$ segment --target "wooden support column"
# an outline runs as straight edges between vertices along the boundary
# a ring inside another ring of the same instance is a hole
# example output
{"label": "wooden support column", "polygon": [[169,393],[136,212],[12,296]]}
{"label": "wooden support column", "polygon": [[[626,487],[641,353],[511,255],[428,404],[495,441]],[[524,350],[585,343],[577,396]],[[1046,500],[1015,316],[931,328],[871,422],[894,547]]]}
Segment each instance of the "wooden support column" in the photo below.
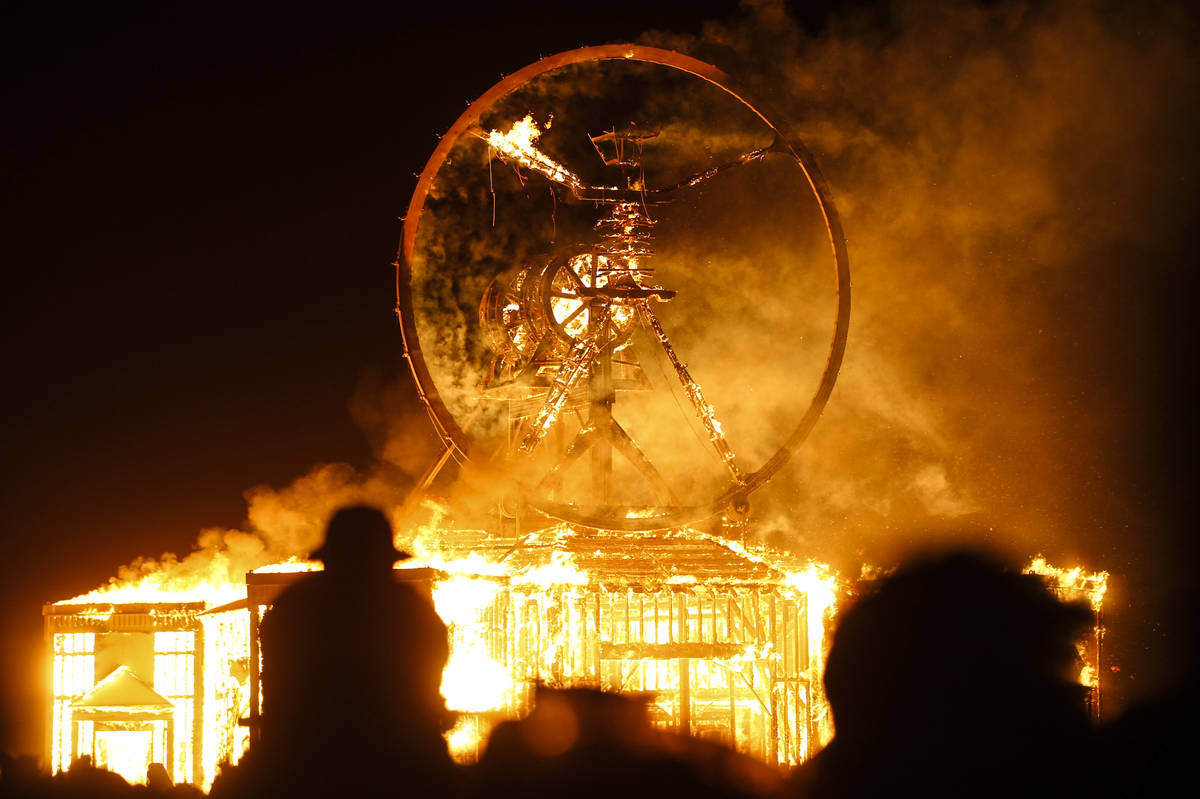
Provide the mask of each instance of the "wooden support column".
{"label": "wooden support column", "polygon": [[691,718],[690,659],[684,658],[679,660],[679,732],[684,735],[691,735]]}
{"label": "wooden support column", "polygon": [[778,663],[775,647],[777,643],[776,634],[777,630],[776,617],[776,598],[773,591],[769,598],[768,607],[769,618],[768,623],[768,632],[772,645],[768,671],[769,677],[770,705],[770,756],[772,764],[779,763],[779,740],[780,736],[779,721]]}
{"label": "wooden support column", "polygon": [[593,592],[592,596],[594,603],[594,631],[592,653],[594,672],[595,688],[602,689],[602,677],[600,653],[601,641],[601,595]]}
{"label": "wooden support column", "polygon": [[732,671],[726,670],[729,692],[729,717],[730,745],[735,751],[737,747],[737,723],[736,702],[735,679]]}
{"label": "wooden support column", "polygon": [[[589,413],[588,424],[595,430],[609,430],[612,425],[612,412],[615,396],[613,385],[612,351],[608,344],[612,337],[612,322],[608,300],[602,297],[594,297],[588,301],[588,336],[594,341],[598,340],[605,345],[595,359],[589,385]],[[604,505],[610,502],[612,466],[612,444],[608,435],[598,435],[592,446],[593,498],[596,505]],[[591,256],[591,286],[599,286],[599,261],[594,251]]]}
{"label": "wooden support column", "polygon": [[[680,658],[679,663],[679,682],[680,730],[683,735],[692,735],[691,714],[690,658]],[[688,594],[681,592],[679,596],[679,642],[685,644],[689,642],[688,617]]]}
{"label": "wooden support column", "polygon": [[250,617],[250,696],[249,729],[251,746],[261,741],[261,725],[260,721],[261,709],[261,674],[259,644],[260,613],[256,595],[251,592],[249,605]]}
{"label": "wooden support column", "polygon": [[192,783],[198,785],[203,785],[203,765],[204,711],[204,628],[198,620],[193,635],[193,643],[194,651],[192,660],[193,668],[192,729]]}

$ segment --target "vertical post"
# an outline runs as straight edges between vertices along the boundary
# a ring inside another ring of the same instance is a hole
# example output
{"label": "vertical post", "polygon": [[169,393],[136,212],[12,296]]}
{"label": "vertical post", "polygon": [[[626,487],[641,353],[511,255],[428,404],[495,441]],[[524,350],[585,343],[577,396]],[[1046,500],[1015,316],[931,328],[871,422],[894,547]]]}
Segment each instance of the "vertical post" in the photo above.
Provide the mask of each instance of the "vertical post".
{"label": "vertical post", "polygon": [[793,696],[793,717],[792,722],[794,726],[796,745],[797,761],[802,762],[808,759],[810,754],[809,741],[807,734],[807,726],[801,717],[801,703],[798,679],[792,683],[791,689]]}
{"label": "vertical post", "polygon": [[544,599],[546,606],[544,610],[542,601],[535,601],[535,630],[534,649],[532,655],[535,667],[534,679],[540,682],[544,680],[543,671],[543,655],[545,648],[543,640],[544,634],[543,616],[548,613],[549,595],[545,594]]}
{"label": "vertical post", "polygon": [[1096,677],[1096,684],[1094,692],[1093,713],[1095,721],[1099,721],[1101,717],[1102,689],[1102,682],[1104,671],[1102,659],[1102,645],[1103,631],[1101,610],[1097,609],[1094,614],[1095,663]]}
{"label": "vertical post", "polygon": [[248,589],[250,620],[250,704],[249,729],[251,746],[259,742],[261,738],[260,706],[261,702],[260,691],[261,678],[259,644],[259,626],[260,622],[257,592]]}
{"label": "vertical post", "polygon": [[[692,735],[691,719],[690,658],[681,658],[679,662],[679,677],[680,731],[685,735]],[[679,592],[679,643],[686,645],[689,641],[688,618],[688,595],[684,592]]]}
{"label": "vertical post", "polygon": [[203,676],[204,664],[204,641],[203,626],[197,621],[192,622],[197,625],[193,635],[194,646],[193,663],[193,673],[192,752],[192,781],[194,785],[203,785],[203,749],[205,721],[203,712],[205,705],[203,692],[204,684]]}
{"label": "vertical post", "polygon": [[500,593],[499,599],[500,619],[500,637],[501,663],[505,666],[511,668],[510,655],[511,642],[509,638],[510,622],[510,615],[512,607],[512,600],[511,593],[506,589]]}
{"label": "vertical post", "polygon": [[727,620],[727,636],[730,643],[738,643],[739,639],[736,633],[734,622],[733,606],[734,602],[734,597],[731,593],[727,598],[726,606]]}
{"label": "vertical post", "polygon": [[776,598],[773,591],[769,598],[768,607],[769,619],[767,632],[770,638],[772,646],[768,671],[770,678],[770,733],[771,737],[770,748],[771,762],[776,765],[779,761],[779,698],[777,689],[778,683],[778,664],[776,647],[777,643],[776,634],[777,630],[776,617]]}
{"label": "vertical post", "polygon": [[[612,445],[607,433],[612,424],[612,410],[614,399],[612,364],[612,349],[608,345],[612,338],[610,309],[606,299],[594,296],[588,302],[588,337],[603,344],[596,357],[589,389],[589,425],[600,433],[592,446],[592,461],[594,501],[599,505],[608,504],[610,497],[612,466]],[[599,285],[599,259],[594,251],[591,255],[591,272],[593,289]]]}
{"label": "vertical post", "polygon": [[673,643],[677,640],[675,632],[675,607],[674,598],[669,591],[666,596],[668,603],[668,643]]}
{"label": "vertical post", "polygon": [[167,720],[166,728],[167,732],[167,754],[165,766],[166,770],[169,775],[174,775],[174,767],[175,753],[174,746],[175,728],[174,730],[175,717],[175,713],[169,713]]}
{"label": "vertical post", "polygon": [[590,675],[591,669],[590,657],[591,651],[592,632],[589,628],[590,616],[587,609],[587,600],[586,595],[580,595],[573,611],[573,626],[577,626],[579,630],[577,638],[581,650],[573,664],[572,677],[576,679],[583,679]]}
{"label": "vertical post", "polygon": [[690,660],[682,657],[679,661],[679,733],[690,736],[692,732],[691,725],[690,667]]}
{"label": "vertical post", "polygon": [[718,626],[717,622],[718,610],[718,595],[715,587],[710,589],[712,598],[712,620],[711,631],[712,635],[711,640],[715,645],[718,641]]}
{"label": "vertical post", "polygon": [[727,670],[726,673],[729,691],[729,719],[730,747],[736,751],[737,747],[737,726],[736,703],[735,682],[732,670]]}
{"label": "vertical post", "polygon": [[686,644],[690,641],[689,628],[689,618],[688,593],[681,591],[678,596],[679,598],[679,641]]}
{"label": "vertical post", "polygon": [[551,675],[555,683],[561,685],[564,677],[563,663],[564,659],[563,632],[564,599],[562,586],[554,588],[554,596],[552,606],[548,608],[546,635],[554,645],[554,658],[551,664]]}
{"label": "vertical post", "polygon": [[791,637],[789,633],[789,621],[791,617],[789,600],[785,597],[780,597],[780,609],[778,622],[779,626],[779,636],[775,643],[775,649],[777,653],[779,674],[781,678],[786,679],[792,677],[791,662]]}
{"label": "vertical post", "polygon": [[609,641],[613,643],[617,643],[616,628],[616,608],[617,604],[616,595],[611,592],[605,592],[605,596],[608,604],[608,628]]}
{"label": "vertical post", "polygon": [[596,689],[602,689],[602,676],[600,650],[601,646],[601,622],[601,593],[597,591],[592,593],[592,597],[594,604],[594,631],[592,653]]}
{"label": "vertical post", "polygon": [[44,619],[44,637],[46,648],[46,668],[44,673],[45,685],[45,696],[48,700],[45,704],[46,709],[45,722],[45,766],[50,773],[54,773],[54,763],[53,759],[55,730],[54,729],[54,709],[56,701],[54,686],[55,658],[52,616],[47,611],[51,606],[47,605],[43,607]]}
{"label": "vertical post", "polygon": [[645,593],[639,593],[639,614],[638,618],[639,624],[639,643],[647,643],[647,639],[645,633],[645,612],[644,605]]}

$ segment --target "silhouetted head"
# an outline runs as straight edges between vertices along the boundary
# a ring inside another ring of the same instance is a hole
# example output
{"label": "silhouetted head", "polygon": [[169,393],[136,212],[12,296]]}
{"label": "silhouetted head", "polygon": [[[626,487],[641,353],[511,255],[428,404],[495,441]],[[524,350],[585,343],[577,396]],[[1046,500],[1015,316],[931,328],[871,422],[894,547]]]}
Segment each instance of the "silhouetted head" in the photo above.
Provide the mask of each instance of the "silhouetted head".
{"label": "silhouetted head", "polygon": [[958,552],[916,561],[901,568],[846,612],[838,625],[827,663],[825,681],[838,737],[876,747],[939,750],[980,746],[1006,749],[1066,737],[1088,727],[1084,688],[1077,683],[1080,665],[1075,643],[1091,621],[1088,607],[1061,603],[1037,576],[1019,574],[980,554]]}
{"label": "silhouetted head", "polygon": [[164,764],[157,762],[149,763],[147,770],[147,779],[146,784],[148,788],[154,791],[165,791],[169,790],[174,786]]}
{"label": "silhouetted head", "polygon": [[644,744],[647,736],[656,734],[648,715],[648,697],[635,694],[622,695],[591,688],[557,689],[537,686],[534,709],[519,726],[522,738],[531,753],[543,757],[561,754],[578,745],[590,746],[609,745],[633,748]]}
{"label": "silhouetted head", "polygon": [[355,506],[342,509],[335,513],[328,525],[324,544],[312,553],[312,557],[323,562],[328,572],[365,571],[389,570],[396,561],[412,557],[394,546],[392,528],[386,516],[378,509],[366,506]]}

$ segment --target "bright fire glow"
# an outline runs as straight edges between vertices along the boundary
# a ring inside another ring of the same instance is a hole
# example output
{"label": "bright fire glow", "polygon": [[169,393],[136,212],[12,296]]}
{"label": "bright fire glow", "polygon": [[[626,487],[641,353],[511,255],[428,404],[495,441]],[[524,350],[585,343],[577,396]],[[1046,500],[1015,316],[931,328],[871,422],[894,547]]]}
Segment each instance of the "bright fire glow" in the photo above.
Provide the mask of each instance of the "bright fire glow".
{"label": "bright fire glow", "polygon": [[[1043,556],[1039,555],[1024,569],[1025,573],[1038,575],[1049,580],[1051,585],[1061,597],[1069,601],[1086,601],[1098,619],[1106,592],[1109,573],[1105,571],[1091,573],[1078,566],[1070,568],[1060,568],[1049,564]],[[1097,624],[1090,638],[1077,642],[1076,646],[1082,663],[1078,680],[1080,684],[1096,690],[1099,686],[1099,650],[1103,629]]]}
{"label": "bright fire glow", "polygon": [[[585,685],[652,694],[656,722],[671,729],[684,722],[682,697],[691,694],[689,730],[724,730],[722,741],[778,763],[801,763],[830,738],[833,729],[821,687],[828,625],[843,587],[830,567],[814,562],[792,565],[770,550],[687,528],[663,533],[659,539],[724,553],[746,565],[722,577],[687,572],[664,560],[656,583],[621,583],[615,572],[591,573],[592,550],[571,549],[580,532],[561,524],[523,537],[526,560],[445,549],[439,528],[427,527],[405,545],[415,555],[398,568],[431,568],[433,605],[449,629],[451,653],[441,684],[447,707],[462,714],[446,738],[452,754],[463,762],[476,758],[494,722],[528,712],[532,684]],[[52,766],[65,769],[77,747],[101,747],[127,770],[137,767],[115,737],[72,721],[72,704],[94,688],[99,631],[130,612],[123,604],[138,604],[159,626],[153,636],[153,673],[140,676],[172,704],[174,779],[190,782],[195,760],[203,787],[209,785],[219,762],[238,759],[246,746],[248,730],[238,722],[249,714],[250,613],[238,605],[197,616],[198,611],[144,609],[145,605],[200,600],[211,610],[245,595],[245,585],[212,579],[170,580],[149,572],[60,604],[80,605],[61,611],[74,624],[97,632],[53,634]],[[1043,575],[1066,598],[1085,599],[1099,611],[1109,575],[1054,567],[1038,556],[1025,571]],[[320,570],[318,562],[293,558],[258,569],[258,574]],[[1081,683],[1095,687],[1098,655],[1083,644]],[[589,533],[627,542],[631,550],[640,546],[638,535]],[[741,582],[745,570],[758,570],[754,587]],[[773,683],[777,675],[788,674],[790,683]],[[194,670],[205,669],[198,686]]]}
{"label": "bright fire glow", "polygon": [[215,606],[245,597],[245,587],[214,575],[187,575],[182,577],[165,570],[143,574],[134,579],[122,580],[113,577],[109,584],[75,597],[54,603],[60,605],[97,605],[101,606],[130,604],[153,603],[205,602]]}
{"label": "bright fire glow", "polygon": [[491,657],[484,641],[484,615],[500,591],[500,586],[496,581],[458,574],[440,581],[434,586],[433,597],[436,610],[449,629],[452,654],[444,672],[441,689],[448,707],[453,710],[479,712],[503,706],[507,695],[513,684],[512,672]]}
{"label": "bright fire glow", "polygon": [[293,573],[322,571],[324,566],[321,562],[293,556],[285,561],[266,565],[255,569],[255,573]]}
{"label": "bright fire glow", "polygon": [[504,158],[539,172],[555,182],[577,189],[584,187],[583,182],[567,168],[557,163],[538,150],[534,145],[543,132],[531,115],[527,115],[522,119],[516,122],[505,132],[494,130],[488,132],[484,137],[485,141]]}
{"label": "bright fire glow", "polygon": [[1051,579],[1058,590],[1086,598],[1093,610],[1098,612],[1101,608],[1107,588],[1109,573],[1105,571],[1090,573],[1079,566],[1071,568],[1060,568],[1050,565],[1043,556],[1039,555],[1023,570],[1027,573],[1037,574]]}

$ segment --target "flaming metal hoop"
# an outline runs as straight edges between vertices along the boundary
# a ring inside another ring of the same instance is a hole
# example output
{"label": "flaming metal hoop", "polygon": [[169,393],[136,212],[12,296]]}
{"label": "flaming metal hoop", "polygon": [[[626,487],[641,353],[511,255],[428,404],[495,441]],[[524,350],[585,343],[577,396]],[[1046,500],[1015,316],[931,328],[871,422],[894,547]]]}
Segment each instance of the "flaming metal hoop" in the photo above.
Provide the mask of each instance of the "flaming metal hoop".
{"label": "flaming metal hoop", "polygon": [[[422,353],[415,322],[412,286],[414,249],[423,211],[434,180],[460,139],[475,132],[483,114],[506,96],[551,70],[586,62],[613,61],[640,62],[676,70],[712,84],[757,116],[777,137],[772,149],[788,154],[800,166],[821,210],[834,261],[836,304],[832,340],[818,386],[801,419],[782,444],[756,471],[746,472],[739,468],[712,418],[706,420],[713,442],[731,472],[728,486],[710,501],[692,505],[666,504],[648,514],[630,514],[622,508],[587,509],[539,495],[537,486],[521,486],[523,497],[531,505],[551,517],[594,528],[631,531],[647,531],[684,525],[746,507],[746,496],[767,482],[787,461],[813,428],[833,389],[846,346],[850,306],[850,280],[845,238],[826,183],[809,151],[795,139],[788,139],[781,117],[754,101],[724,72],[708,64],[676,52],[630,44],[580,48],[547,57],[501,80],[468,107],[442,138],[419,177],[404,222],[404,236],[396,262],[396,309],[403,337],[405,356],[432,424],[446,448],[435,468],[440,468],[451,456],[461,463],[475,460],[473,442],[441,397]],[[689,391],[686,367],[681,363],[644,297],[637,309],[641,320],[656,336],[679,375],[699,416],[703,417],[706,405],[694,380]],[[575,274],[559,260],[545,263],[537,277],[558,297],[572,290],[561,283]],[[563,320],[551,313],[549,335],[567,343],[573,339]],[[484,300],[481,314],[495,313],[499,296]],[[583,350],[575,356],[583,369],[595,355]],[[525,445],[537,446],[536,435],[529,436]]]}

